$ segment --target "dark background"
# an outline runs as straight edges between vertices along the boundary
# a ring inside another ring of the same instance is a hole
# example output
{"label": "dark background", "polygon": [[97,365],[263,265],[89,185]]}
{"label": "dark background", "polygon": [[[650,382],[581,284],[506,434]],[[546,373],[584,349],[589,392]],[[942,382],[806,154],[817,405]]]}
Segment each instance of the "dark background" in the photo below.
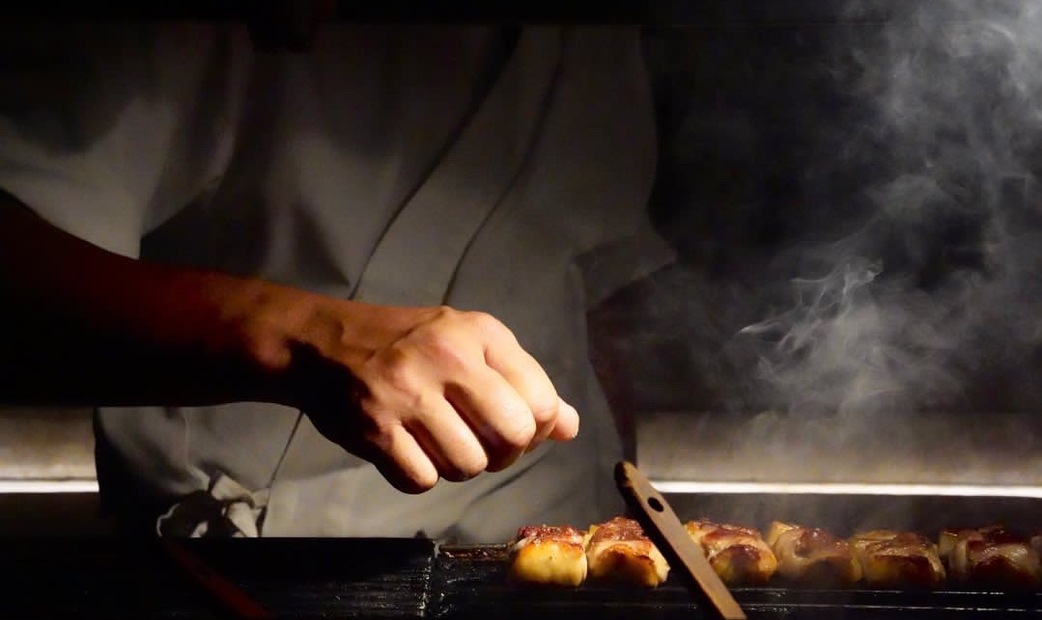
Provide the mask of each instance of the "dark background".
{"label": "dark background", "polygon": [[[661,150],[659,176],[652,207],[659,229],[679,251],[678,264],[625,291],[594,313],[596,347],[605,366],[623,364],[630,408],[755,411],[773,407],[805,415],[930,411],[961,412],[1037,411],[1042,403],[1037,385],[1039,284],[1038,106],[1042,100],[1037,73],[1034,46],[1016,30],[1037,18],[1018,14],[1031,3],[941,1],[928,3],[695,2],[702,14],[661,3],[672,18],[646,27],[646,48],[656,92]],[[820,280],[845,269],[848,277],[872,275],[844,289],[841,279]],[[749,336],[742,329],[779,316],[782,320]]]}

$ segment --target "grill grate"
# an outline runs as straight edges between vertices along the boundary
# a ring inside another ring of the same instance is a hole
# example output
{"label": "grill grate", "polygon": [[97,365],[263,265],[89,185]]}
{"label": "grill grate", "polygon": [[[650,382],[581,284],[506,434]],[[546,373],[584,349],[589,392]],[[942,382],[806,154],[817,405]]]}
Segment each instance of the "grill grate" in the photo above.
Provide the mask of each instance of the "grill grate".
{"label": "grill grate", "polygon": [[[444,620],[476,620],[486,618],[557,620],[594,617],[600,620],[690,620],[713,617],[701,611],[674,575],[661,587],[653,590],[584,586],[574,589],[535,589],[512,586],[507,583],[505,571],[505,548],[443,548],[436,559],[432,579],[432,617]],[[952,620],[1042,617],[1042,594],[1027,592],[846,590],[829,590],[765,587],[761,588],[736,588],[731,591],[750,619],[849,620]]]}
{"label": "grill grate", "polygon": [[[693,620],[707,617],[692,600],[686,589],[674,577],[655,590],[587,586],[574,589],[528,589],[508,584],[505,572],[506,546],[438,547],[431,541],[415,539],[238,539],[186,541],[197,555],[236,584],[278,618],[481,620],[548,620],[590,618],[601,620]],[[196,619],[228,617],[152,544],[130,544],[101,541],[9,541],[0,562],[5,571],[5,596],[0,597],[0,618],[80,618],[84,617]],[[1042,593],[1006,592],[819,590],[772,588],[738,588],[732,591],[751,620],[942,620],[1042,618]]]}

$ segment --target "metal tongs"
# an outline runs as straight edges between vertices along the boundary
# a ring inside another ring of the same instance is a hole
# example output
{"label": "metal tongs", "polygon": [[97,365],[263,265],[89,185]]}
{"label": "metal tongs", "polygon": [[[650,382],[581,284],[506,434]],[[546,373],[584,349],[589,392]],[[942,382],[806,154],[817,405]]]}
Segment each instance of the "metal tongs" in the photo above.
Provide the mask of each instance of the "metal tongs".
{"label": "metal tongs", "polygon": [[615,474],[617,486],[647,534],[665,556],[671,567],[676,568],[686,578],[687,584],[692,593],[725,620],[746,620],[745,614],[726,586],[710,565],[703,552],[695,543],[663,496],[657,492],[644,475],[629,461],[621,461],[616,465]]}

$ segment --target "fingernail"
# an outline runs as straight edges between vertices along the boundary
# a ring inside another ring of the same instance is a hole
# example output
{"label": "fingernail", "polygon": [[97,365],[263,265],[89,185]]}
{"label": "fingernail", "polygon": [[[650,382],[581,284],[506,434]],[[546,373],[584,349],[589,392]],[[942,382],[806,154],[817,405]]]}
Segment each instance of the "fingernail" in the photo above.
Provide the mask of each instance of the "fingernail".
{"label": "fingernail", "polygon": [[570,438],[574,439],[578,433],[581,421],[581,416],[579,416],[577,409],[565,401],[561,400],[560,408],[565,408],[571,411],[574,416],[575,420],[575,425],[572,433],[571,434]]}

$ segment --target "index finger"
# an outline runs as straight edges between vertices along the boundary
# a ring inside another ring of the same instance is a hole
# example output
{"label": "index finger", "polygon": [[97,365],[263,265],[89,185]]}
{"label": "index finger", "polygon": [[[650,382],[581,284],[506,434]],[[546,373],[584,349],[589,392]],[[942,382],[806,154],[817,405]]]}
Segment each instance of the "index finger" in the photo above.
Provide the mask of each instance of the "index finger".
{"label": "index finger", "polygon": [[[572,439],[578,427],[577,415],[573,416],[574,410],[561,400],[550,378],[536,359],[523,348],[510,330],[497,321],[497,325],[489,326],[485,349],[485,360],[487,365],[502,376],[517,392],[529,407],[536,425],[536,431],[530,449],[551,435],[556,439]],[[559,422],[562,427],[555,431]]]}
{"label": "index finger", "polygon": [[559,441],[567,441],[575,438],[578,434],[580,423],[580,417],[576,409],[562,399],[559,399],[558,415],[555,423],[548,436],[551,439]]}

